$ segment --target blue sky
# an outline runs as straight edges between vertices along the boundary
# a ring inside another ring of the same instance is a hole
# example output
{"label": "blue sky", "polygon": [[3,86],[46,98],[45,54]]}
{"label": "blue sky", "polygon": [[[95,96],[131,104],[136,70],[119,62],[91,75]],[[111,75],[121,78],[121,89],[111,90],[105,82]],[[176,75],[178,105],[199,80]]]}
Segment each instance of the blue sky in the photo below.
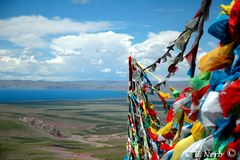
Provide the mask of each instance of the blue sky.
{"label": "blue sky", "polygon": [[[175,39],[184,28],[185,23],[193,17],[200,5],[201,0],[186,0],[182,1],[174,0],[163,1],[155,0],[53,0],[49,1],[45,0],[0,0],[0,79],[16,79],[66,81],[77,80],[127,80],[127,69],[126,59],[131,52],[143,65],[149,64],[162,54],[169,42]],[[213,21],[220,11],[220,3],[229,4],[229,0],[225,1],[213,1],[211,8],[210,17],[206,23],[205,32],[199,50],[199,55],[203,54],[212,49],[217,45],[217,41],[212,37],[207,34],[207,28]],[[180,69],[174,78],[176,80],[186,79],[187,66],[186,61],[179,65]],[[162,68],[156,73],[162,76],[166,75],[167,67],[167,63],[158,68]]]}

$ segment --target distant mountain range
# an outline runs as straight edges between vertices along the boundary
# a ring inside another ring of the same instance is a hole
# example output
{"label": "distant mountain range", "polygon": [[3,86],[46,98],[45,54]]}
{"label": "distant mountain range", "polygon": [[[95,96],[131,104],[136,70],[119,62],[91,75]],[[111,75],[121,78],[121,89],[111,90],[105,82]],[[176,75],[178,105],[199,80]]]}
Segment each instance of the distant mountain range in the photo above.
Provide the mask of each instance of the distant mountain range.
{"label": "distant mountain range", "polygon": [[[103,81],[99,80],[79,81],[56,81],[58,82],[52,81],[45,81],[41,80],[37,81],[25,80],[0,80],[0,89],[11,89],[9,88],[16,89],[88,89],[107,90],[127,90],[128,88],[128,82],[126,81]],[[188,86],[188,82],[186,81],[169,81],[168,84],[181,90],[187,86]]]}

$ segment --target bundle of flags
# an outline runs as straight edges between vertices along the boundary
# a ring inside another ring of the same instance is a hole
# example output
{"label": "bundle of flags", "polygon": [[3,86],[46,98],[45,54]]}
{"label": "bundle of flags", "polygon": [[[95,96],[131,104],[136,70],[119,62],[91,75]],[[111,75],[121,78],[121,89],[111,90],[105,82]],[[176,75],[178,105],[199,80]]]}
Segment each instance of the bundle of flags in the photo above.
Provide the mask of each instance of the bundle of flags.
{"label": "bundle of flags", "polygon": [[[199,75],[194,76],[194,72],[196,64],[196,58],[198,45],[202,32],[203,22],[207,16],[207,14],[211,1],[207,0],[203,0],[202,6],[188,26],[195,26],[193,31],[198,31],[197,36],[189,52],[185,56],[183,51],[180,55],[187,59],[190,65],[189,76],[189,86],[181,91],[177,90],[171,86],[166,84],[167,78],[161,83],[154,85],[148,77],[149,71],[155,72],[159,60],[144,69],[135,58],[129,57],[129,86],[128,99],[129,103],[127,153],[125,159],[136,160],[156,160],[160,159],[165,160],[192,160],[196,159],[215,160],[236,160],[240,159],[240,0],[234,0],[228,5],[221,5],[222,11],[209,28],[207,32],[219,40],[219,45],[213,50],[201,57],[198,63],[198,67],[200,71]],[[165,113],[164,122],[160,120],[155,109],[150,97],[153,94],[157,95],[162,102]],[[181,38],[176,40],[169,50],[173,49],[174,46],[182,47],[184,51],[189,37],[180,35]],[[177,61],[169,66],[171,73],[175,72],[177,63],[180,62],[178,54]],[[159,84],[165,84],[169,89],[169,93],[162,92]],[[175,99],[172,104],[168,103],[169,98]]]}

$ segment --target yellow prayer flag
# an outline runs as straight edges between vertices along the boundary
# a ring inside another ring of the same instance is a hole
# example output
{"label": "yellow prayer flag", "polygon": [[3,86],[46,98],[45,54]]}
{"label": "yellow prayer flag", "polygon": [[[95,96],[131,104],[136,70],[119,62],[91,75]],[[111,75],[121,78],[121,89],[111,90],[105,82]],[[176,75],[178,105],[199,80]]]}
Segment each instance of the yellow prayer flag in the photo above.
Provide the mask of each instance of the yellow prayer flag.
{"label": "yellow prayer flag", "polygon": [[235,0],[234,0],[229,4],[231,5],[223,5],[223,4],[219,6],[222,8],[222,11],[223,9],[222,13],[225,14],[229,16],[232,8],[235,3]]}
{"label": "yellow prayer flag", "polygon": [[169,93],[165,93],[161,91],[157,92],[164,98],[171,98],[171,95]]}
{"label": "yellow prayer flag", "polygon": [[231,43],[226,45],[218,47],[211,51],[207,54],[202,57],[199,62],[199,69],[203,72],[212,71],[214,70],[223,68],[232,64],[233,60],[233,54],[231,54],[232,48],[234,44],[235,43]]}
{"label": "yellow prayer flag", "polygon": [[158,130],[156,134],[161,135],[167,134],[170,130],[173,124],[173,122],[171,121],[169,122],[163,127]]}
{"label": "yellow prayer flag", "polygon": [[192,126],[191,132],[193,136],[195,141],[199,140],[201,138],[202,134],[204,131],[204,127],[197,119],[194,123],[193,128]]}
{"label": "yellow prayer flag", "polygon": [[178,160],[183,152],[184,151],[192,144],[195,142],[195,141],[192,135],[188,136],[188,137],[181,140],[174,146],[174,150],[172,158],[172,160]]}

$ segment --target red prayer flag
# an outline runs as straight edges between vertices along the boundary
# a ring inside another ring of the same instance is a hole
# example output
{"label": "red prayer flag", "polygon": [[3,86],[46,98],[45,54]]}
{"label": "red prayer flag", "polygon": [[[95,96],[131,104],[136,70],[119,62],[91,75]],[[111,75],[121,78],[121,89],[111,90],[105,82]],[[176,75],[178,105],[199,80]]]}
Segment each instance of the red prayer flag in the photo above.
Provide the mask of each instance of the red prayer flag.
{"label": "red prayer flag", "polygon": [[158,141],[158,136],[156,134],[152,133],[150,128],[148,128],[149,135],[152,140]]}
{"label": "red prayer flag", "polygon": [[207,91],[210,87],[210,84],[206,86],[199,90],[192,92],[192,102],[194,105],[198,105],[199,103],[199,101],[202,97]]}
{"label": "red prayer flag", "polygon": [[157,112],[154,110],[150,108],[147,108],[147,113],[155,120],[156,120]]}
{"label": "red prayer flag", "polygon": [[217,160],[232,160],[238,155],[236,155],[240,150],[240,139],[237,140],[237,141],[229,143],[229,144],[226,149],[222,156]]}
{"label": "red prayer flag", "polygon": [[195,62],[196,55],[198,48],[198,43],[194,46],[193,46],[189,52],[185,57],[190,66],[194,63],[192,63],[194,59]]}
{"label": "red prayer flag", "polygon": [[229,112],[230,111],[231,111],[234,106],[239,103],[240,103],[240,79],[237,80],[231,84],[222,91],[220,92],[219,99],[224,116],[227,117]]}
{"label": "red prayer flag", "polygon": [[160,145],[160,149],[167,151],[174,149],[168,145],[169,144],[163,143]]}
{"label": "red prayer flag", "polygon": [[174,113],[172,108],[169,108],[167,115],[165,120],[167,121],[165,122],[169,122],[173,119]]}
{"label": "red prayer flag", "polygon": [[238,134],[240,134],[240,124],[239,124],[234,128],[233,133],[237,135]]}
{"label": "red prayer flag", "polygon": [[158,156],[155,150],[152,155],[151,160],[158,160]]}
{"label": "red prayer flag", "polygon": [[232,8],[229,16],[229,27],[230,31],[233,41],[238,42],[240,42],[240,28],[239,30],[240,26],[240,0],[236,0],[235,3]]}

